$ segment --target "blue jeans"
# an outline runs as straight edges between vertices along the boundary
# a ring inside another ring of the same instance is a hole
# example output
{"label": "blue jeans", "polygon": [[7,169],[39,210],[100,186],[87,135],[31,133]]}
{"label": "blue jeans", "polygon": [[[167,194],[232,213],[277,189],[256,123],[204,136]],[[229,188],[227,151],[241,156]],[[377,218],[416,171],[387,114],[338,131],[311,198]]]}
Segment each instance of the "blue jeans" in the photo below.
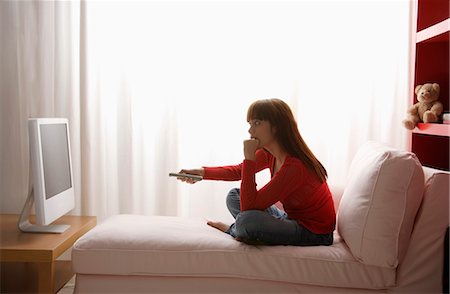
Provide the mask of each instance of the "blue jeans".
{"label": "blue jeans", "polygon": [[333,233],[325,234],[317,234],[313,233],[302,226],[295,220],[288,219],[286,213],[273,205],[265,210],[251,210],[240,212],[240,188],[233,188],[227,195],[226,203],[229,210],[235,219],[235,223],[231,225],[226,233],[248,244],[273,245],[293,245],[302,246],[325,245],[331,245],[333,242]]}

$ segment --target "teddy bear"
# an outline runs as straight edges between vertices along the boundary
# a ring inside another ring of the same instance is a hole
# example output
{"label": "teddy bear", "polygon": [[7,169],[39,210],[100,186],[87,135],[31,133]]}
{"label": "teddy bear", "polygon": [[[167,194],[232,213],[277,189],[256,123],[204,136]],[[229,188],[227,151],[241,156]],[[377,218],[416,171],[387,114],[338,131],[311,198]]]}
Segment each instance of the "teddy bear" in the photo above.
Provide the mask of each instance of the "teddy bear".
{"label": "teddy bear", "polygon": [[427,83],[423,85],[417,85],[415,89],[415,93],[417,97],[418,102],[413,105],[408,109],[407,114],[407,118],[403,120],[403,124],[407,129],[412,130],[417,124],[419,122],[429,123],[436,122],[443,111],[443,107],[442,103],[438,101],[440,90],[439,84],[435,83]]}

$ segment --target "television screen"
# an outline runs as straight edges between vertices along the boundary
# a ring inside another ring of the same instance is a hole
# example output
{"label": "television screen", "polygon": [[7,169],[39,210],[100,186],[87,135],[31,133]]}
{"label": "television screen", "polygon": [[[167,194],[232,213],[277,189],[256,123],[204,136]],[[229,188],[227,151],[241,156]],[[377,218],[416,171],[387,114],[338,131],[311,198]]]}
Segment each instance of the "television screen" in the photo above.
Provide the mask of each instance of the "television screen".
{"label": "television screen", "polygon": [[64,124],[40,124],[43,165],[45,188],[45,192],[46,200],[72,187],[70,170],[69,153],[66,125]]}

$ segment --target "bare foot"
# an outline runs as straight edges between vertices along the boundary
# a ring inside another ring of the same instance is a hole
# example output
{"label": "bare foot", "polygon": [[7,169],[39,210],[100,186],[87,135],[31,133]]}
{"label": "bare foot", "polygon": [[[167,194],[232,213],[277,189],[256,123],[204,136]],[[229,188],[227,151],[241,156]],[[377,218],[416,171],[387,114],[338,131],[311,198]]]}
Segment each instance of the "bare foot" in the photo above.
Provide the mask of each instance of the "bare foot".
{"label": "bare foot", "polygon": [[230,226],[224,223],[220,222],[218,222],[208,221],[207,223],[208,225],[217,229],[223,232],[226,232],[228,230]]}

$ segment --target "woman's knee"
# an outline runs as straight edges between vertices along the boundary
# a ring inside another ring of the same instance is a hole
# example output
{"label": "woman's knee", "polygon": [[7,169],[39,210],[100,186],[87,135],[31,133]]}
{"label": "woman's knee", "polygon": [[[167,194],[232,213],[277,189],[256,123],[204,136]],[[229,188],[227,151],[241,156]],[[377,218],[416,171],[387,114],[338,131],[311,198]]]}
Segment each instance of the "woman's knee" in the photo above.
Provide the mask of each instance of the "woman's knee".
{"label": "woman's knee", "polygon": [[240,203],[240,189],[238,188],[232,188],[228,193],[226,199],[227,208],[234,207],[235,203]]}
{"label": "woman's knee", "polygon": [[261,230],[261,218],[263,218],[265,213],[264,211],[256,210],[250,210],[239,213],[236,219],[235,225],[236,227],[236,236],[241,238],[252,239],[257,239],[258,235]]}

